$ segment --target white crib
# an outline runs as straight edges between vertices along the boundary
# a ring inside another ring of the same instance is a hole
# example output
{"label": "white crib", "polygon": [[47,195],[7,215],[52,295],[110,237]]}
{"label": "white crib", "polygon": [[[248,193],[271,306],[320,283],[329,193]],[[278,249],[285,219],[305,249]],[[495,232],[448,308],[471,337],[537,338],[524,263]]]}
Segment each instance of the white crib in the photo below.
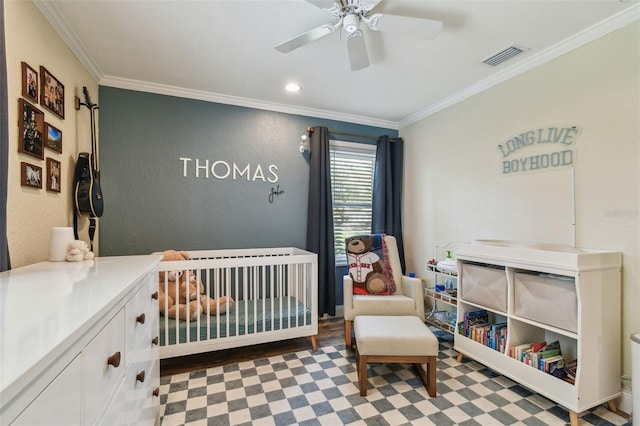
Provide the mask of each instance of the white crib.
{"label": "white crib", "polygon": [[[165,294],[169,294],[168,272],[175,271],[195,275],[203,283],[206,294],[217,301],[217,312],[207,309],[194,319],[177,320],[166,316],[160,316],[159,338],[160,342],[160,359],[301,337],[311,337],[313,349],[317,349],[315,337],[318,325],[317,300],[317,255],[299,248],[279,248],[190,251],[191,260],[161,262],[158,270],[166,272],[164,281],[159,281],[159,286],[164,286]],[[231,297],[235,302],[221,307],[218,300],[223,296]],[[177,287],[172,297],[178,301]]]}

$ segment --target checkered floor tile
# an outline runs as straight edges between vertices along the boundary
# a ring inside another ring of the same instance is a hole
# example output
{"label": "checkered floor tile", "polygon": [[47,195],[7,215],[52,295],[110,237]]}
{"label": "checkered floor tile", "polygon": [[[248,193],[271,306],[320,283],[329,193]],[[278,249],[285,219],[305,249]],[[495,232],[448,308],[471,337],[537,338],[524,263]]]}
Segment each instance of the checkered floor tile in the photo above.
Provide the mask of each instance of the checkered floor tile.
{"label": "checkered floor tile", "polygon": [[[161,378],[161,422],[163,426],[184,425],[381,425],[564,425],[569,423],[568,412],[542,396],[533,393],[514,382],[473,361],[457,362],[450,338],[441,335],[437,377],[437,398],[429,397],[413,366],[401,364],[374,364],[369,367],[369,394],[363,398],[359,394],[354,354],[341,345],[294,353]],[[581,414],[580,425],[628,425],[628,421],[602,406]]]}

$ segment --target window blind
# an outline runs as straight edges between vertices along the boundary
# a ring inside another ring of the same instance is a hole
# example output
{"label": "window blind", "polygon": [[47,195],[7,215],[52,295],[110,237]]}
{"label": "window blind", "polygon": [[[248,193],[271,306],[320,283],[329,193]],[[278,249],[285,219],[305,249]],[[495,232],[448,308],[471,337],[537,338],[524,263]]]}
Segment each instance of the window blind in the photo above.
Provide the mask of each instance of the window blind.
{"label": "window blind", "polygon": [[346,255],[345,238],[355,235],[371,233],[373,184],[375,161],[375,145],[348,143],[333,140],[330,147],[331,175],[333,202],[334,241],[337,264],[346,264]]}

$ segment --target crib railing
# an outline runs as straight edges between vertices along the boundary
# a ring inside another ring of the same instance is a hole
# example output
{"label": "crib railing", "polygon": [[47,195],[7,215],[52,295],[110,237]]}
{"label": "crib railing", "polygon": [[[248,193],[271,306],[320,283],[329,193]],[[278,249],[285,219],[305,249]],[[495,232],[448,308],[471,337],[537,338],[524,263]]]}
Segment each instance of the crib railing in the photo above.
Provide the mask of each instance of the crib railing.
{"label": "crib railing", "polygon": [[[161,262],[159,268],[165,278],[159,282],[160,288],[176,302],[185,302],[178,313],[184,319],[170,318],[168,314],[170,305],[167,297],[160,309],[166,313],[160,316],[160,357],[164,358],[305,336],[315,336],[317,332],[317,255],[297,248],[272,248],[266,249],[211,250],[189,252],[192,260],[184,261]],[[175,276],[181,282],[196,282],[196,285],[171,286],[170,278]]]}

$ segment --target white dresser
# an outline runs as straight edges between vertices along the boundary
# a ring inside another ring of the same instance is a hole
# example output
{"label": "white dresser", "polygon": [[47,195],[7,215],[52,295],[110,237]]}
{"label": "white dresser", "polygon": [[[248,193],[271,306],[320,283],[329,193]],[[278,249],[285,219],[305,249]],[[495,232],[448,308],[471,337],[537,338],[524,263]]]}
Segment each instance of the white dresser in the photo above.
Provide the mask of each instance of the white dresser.
{"label": "white dresser", "polygon": [[103,257],[83,262],[45,262],[5,272],[0,275],[0,425],[83,425],[88,424],[123,425],[152,425],[158,421],[159,395],[158,305],[157,298],[157,268],[161,257],[157,255],[144,256]]}

